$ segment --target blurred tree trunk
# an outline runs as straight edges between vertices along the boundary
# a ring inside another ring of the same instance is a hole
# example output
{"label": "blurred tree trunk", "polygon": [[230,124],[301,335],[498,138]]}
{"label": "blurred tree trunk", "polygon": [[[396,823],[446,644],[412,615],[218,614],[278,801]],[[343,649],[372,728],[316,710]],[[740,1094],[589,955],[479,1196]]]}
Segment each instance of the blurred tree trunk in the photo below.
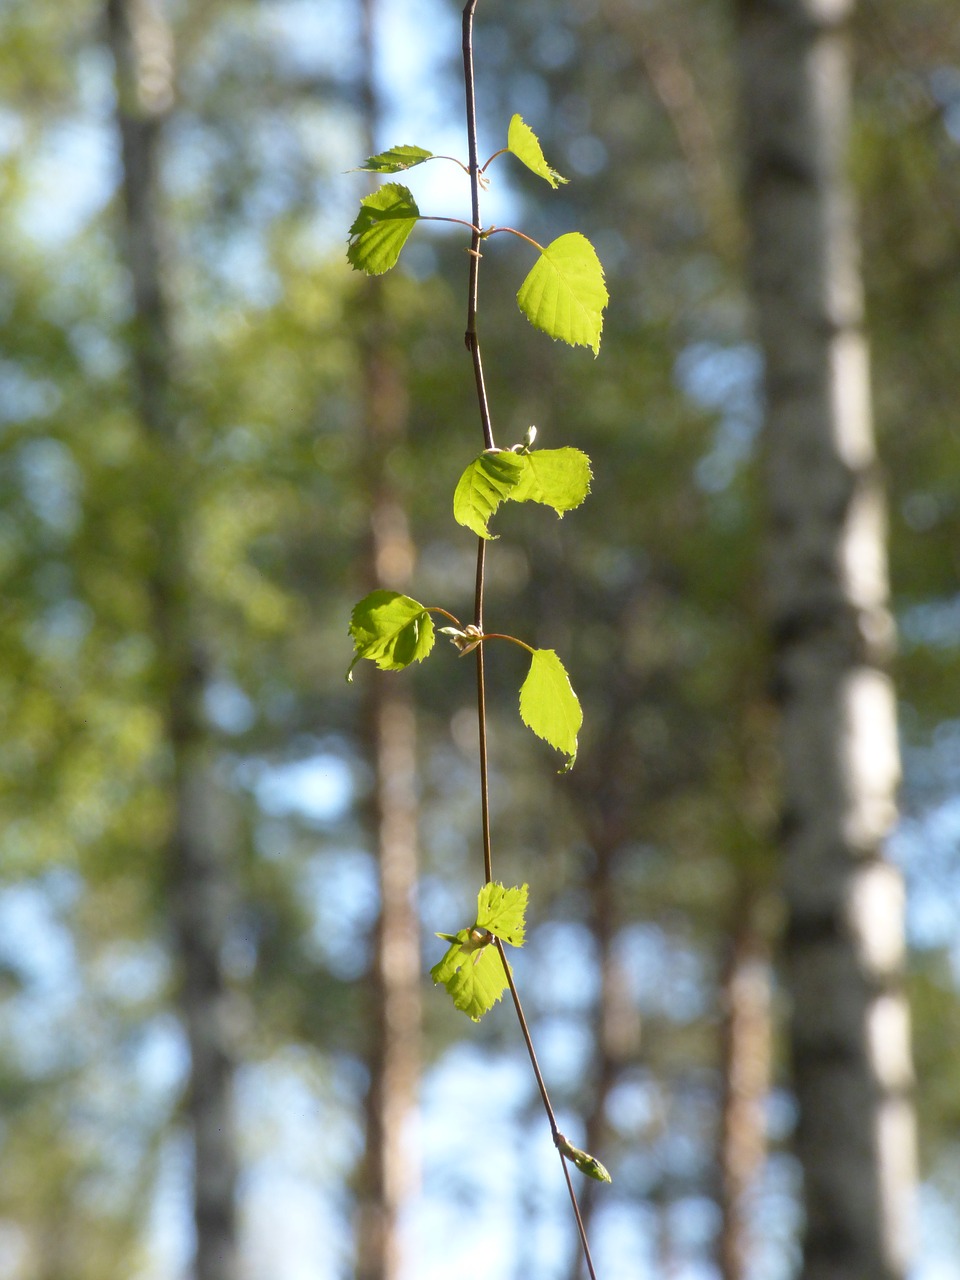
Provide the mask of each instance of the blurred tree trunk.
{"label": "blurred tree trunk", "polygon": [[758,921],[759,897],[749,889],[741,872],[742,893],[738,894],[729,933],[727,960],[721,978],[721,1075],[722,1087],[719,1152],[721,1223],[718,1251],[722,1280],[743,1280],[748,1273],[752,1240],[749,1217],[749,1199],[766,1156],[765,1108],[770,1080],[771,1006],[769,946]]}
{"label": "blurred tree trunk", "polygon": [[[593,936],[599,970],[600,986],[593,1021],[593,1058],[589,1107],[584,1116],[583,1148],[602,1159],[609,1159],[607,1152],[609,1127],[606,1117],[609,1098],[620,1077],[624,1066],[635,1054],[639,1037],[639,1017],[633,1004],[627,984],[627,976],[614,948],[620,917],[615,870],[622,837],[617,816],[605,823],[601,814],[595,814],[600,820],[591,824],[589,831],[593,859],[587,889],[589,895],[588,922]],[[590,1179],[581,1179],[575,1187],[588,1237],[592,1232],[602,1192],[601,1185]],[[571,1260],[570,1280],[587,1275],[586,1266],[578,1241]]]}
{"label": "blurred tree trunk", "polygon": [[[372,825],[379,870],[380,911],[375,933],[371,983],[372,1007],[368,1089],[365,1120],[365,1154],[358,1191],[356,1280],[399,1280],[403,1261],[401,1223],[404,1206],[418,1182],[418,1163],[410,1131],[414,1117],[419,1071],[421,1023],[419,928],[416,900],[418,865],[418,809],[416,785],[416,719],[410,682],[386,678],[368,680],[365,713],[368,755],[374,770]],[[384,282],[372,278],[361,284],[360,315],[364,470],[370,520],[368,556],[364,571],[368,589],[408,590],[416,556],[401,498],[391,474],[397,454],[404,446],[407,421],[407,392]],[[367,153],[374,154],[380,113],[375,75],[375,0],[361,0],[362,97]]]}
{"label": "blurred tree trunk", "polygon": [[696,23],[697,13],[685,13],[675,0],[641,6],[629,0],[601,0],[602,20],[626,42],[670,122],[687,171],[690,188],[712,248],[725,261],[738,260],[742,223],[738,213],[736,188],[725,167],[710,108],[700,92],[674,33]]}
{"label": "blurred tree trunk", "polygon": [[184,503],[189,503],[190,463],[180,432],[175,397],[173,353],[163,279],[163,242],[158,183],[159,143],[173,97],[173,52],[170,30],[153,0],[106,0],[107,33],[116,68],[117,121],[122,151],[122,186],[126,256],[134,301],[130,343],[135,400],[144,432],[149,471],[145,485],[156,523],[150,580],[160,696],[170,754],[171,815],[167,851],[168,888],[179,971],[179,1005],[190,1050],[188,1107],[194,1150],[195,1273],[197,1280],[236,1280],[236,1194],[237,1167],[232,1110],[233,1063],[226,1028],[227,992],[220,964],[232,897],[201,704],[205,665],[192,622],[184,526]]}
{"label": "blurred tree trunk", "polygon": [[[584,1116],[583,1148],[602,1159],[609,1159],[610,1126],[607,1117],[609,1098],[628,1067],[636,1063],[640,1045],[640,1016],[633,997],[629,977],[615,943],[623,926],[622,851],[633,833],[632,808],[641,790],[631,748],[631,734],[621,708],[641,703],[642,691],[632,673],[620,668],[611,686],[604,727],[591,751],[584,752],[576,771],[563,779],[575,794],[592,855],[582,890],[587,902],[586,921],[592,933],[601,985],[593,1014],[590,1101]],[[588,1236],[592,1231],[606,1188],[590,1178],[577,1181],[577,1195]],[[586,1265],[577,1242],[572,1255],[569,1272],[570,1280],[586,1275]],[[625,633],[630,612],[626,607],[617,621],[618,630]]]}
{"label": "blurred tree trunk", "polygon": [[791,1000],[790,1043],[799,1117],[796,1145],[803,1172],[806,1221],[803,1276],[808,1280],[888,1280],[904,1276],[910,1251],[908,1217],[915,1170],[908,1016],[899,985],[903,950],[903,893],[899,874],[884,858],[883,844],[894,818],[898,760],[894,690],[885,669],[895,639],[887,599],[884,508],[873,441],[856,229],[846,174],[850,98],[848,32],[853,0],[739,0],[746,156],[746,211],[752,237],[750,264],[765,365],[765,471],[768,502],[769,616],[784,772],[781,840],[788,916],[783,963]]}

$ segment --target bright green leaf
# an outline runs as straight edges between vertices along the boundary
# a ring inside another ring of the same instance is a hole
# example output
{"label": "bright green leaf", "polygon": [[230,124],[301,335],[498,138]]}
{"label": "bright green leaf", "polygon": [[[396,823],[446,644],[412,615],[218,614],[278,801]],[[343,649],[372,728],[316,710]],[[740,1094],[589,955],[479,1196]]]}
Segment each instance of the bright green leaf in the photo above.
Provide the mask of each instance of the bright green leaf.
{"label": "bright green leaf", "polygon": [[589,493],[592,476],[589,457],[577,448],[566,447],[558,449],[538,450],[521,455],[526,463],[523,473],[515,487],[507,496],[514,501],[532,501],[549,506],[560,515],[579,506]]}
{"label": "bright green leaf", "polygon": [[603,322],[603,310],[609,300],[602,267],[591,243],[579,232],[562,235],[541,251],[541,256],[524,281],[517,295],[518,305],[531,323],[552,337],[574,346],[585,345],[598,354]]}
{"label": "bright green leaf", "polygon": [[541,145],[535,133],[522,119],[519,115],[515,114],[511,119],[508,130],[507,149],[535,174],[550,183],[556,189],[559,183],[567,183],[568,179],[563,177],[548,165],[542,151]]}
{"label": "bright green leaf", "polygon": [[355,654],[346,678],[351,681],[353,667],[363,658],[371,659],[382,670],[400,670],[414,661],[422,661],[430,652],[434,643],[434,627],[429,614],[423,605],[409,597],[390,590],[376,590],[360,601],[353,610],[349,630],[355,645]]}
{"label": "bright green leaf", "polygon": [[509,888],[500,883],[489,882],[479,891],[476,927],[487,930],[512,946],[519,947],[524,944],[525,914],[528,898],[528,888],[526,884]]}
{"label": "bright green leaf", "polygon": [[502,884],[488,883],[479,891],[476,923],[470,928],[461,930],[455,935],[437,934],[451,944],[444,956],[430,971],[433,981],[446,987],[456,1006],[477,1022],[501,997],[508,985],[500,953],[492,943],[494,935],[515,946],[522,946],[524,938],[524,915],[528,892],[527,885],[507,889]]}
{"label": "bright green leaf", "polygon": [[520,716],[524,723],[537,735],[568,757],[567,770],[573,766],[577,751],[577,736],[582,723],[582,710],[562,663],[553,649],[533,650],[529,672],[520,690]]}
{"label": "bright green leaf", "polygon": [[443,960],[430,971],[434,982],[445,986],[457,1007],[476,1022],[499,1001],[508,985],[499,953],[492,944],[467,953],[459,943],[453,943]]}
{"label": "bright green leaf", "polygon": [[569,447],[555,450],[524,451],[502,450],[484,452],[471,462],[462,474],[454,494],[454,516],[457,521],[483,538],[492,538],[488,525],[489,519],[504,501],[534,501],[551,507],[559,515],[580,505],[589,491],[592,476],[588,457],[582,451]]}
{"label": "bright green leaf", "polygon": [[468,465],[460,478],[454,494],[454,516],[458,523],[470,529],[482,538],[491,538],[487,523],[490,517],[508,497],[525,469],[525,457],[509,450],[498,450],[483,453]]}
{"label": "bright green leaf", "polygon": [[352,266],[371,275],[379,275],[393,267],[420,214],[412,193],[403,185],[390,183],[384,185],[361,201],[361,207],[350,231],[347,255]]}
{"label": "bright green leaf", "polygon": [[562,1154],[571,1160],[580,1171],[590,1177],[603,1182],[612,1183],[611,1176],[603,1164],[592,1155],[574,1146],[561,1134],[557,1134],[556,1139],[557,1145]]}
{"label": "bright green leaf", "polygon": [[367,159],[358,170],[386,174],[401,172],[420,164],[434,156],[432,152],[413,145],[398,145]]}

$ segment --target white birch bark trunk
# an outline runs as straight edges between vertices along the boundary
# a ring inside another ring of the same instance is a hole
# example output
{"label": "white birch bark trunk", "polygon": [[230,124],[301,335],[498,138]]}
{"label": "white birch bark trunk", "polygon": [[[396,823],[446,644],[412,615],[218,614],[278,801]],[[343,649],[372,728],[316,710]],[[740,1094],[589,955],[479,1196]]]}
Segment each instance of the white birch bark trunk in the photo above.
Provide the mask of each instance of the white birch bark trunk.
{"label": "white birch bark trunk", "polygon": [[181,1016],[190,1051],[187,1109],[194,1151],[195,1280],[235,1280],[237,1274],[235,1197],[237,1166],[232,1107],[233,1062],[227,1026],[228,996],[220,961],[230,916],[233,882],[226,862],[222,824],[210,771],[210,750],[200,708],[205,666],[193,633],[183,540],[183,477],[174,394],[173,352],[163,282],[163,248],[158,186],[158,146],[173,97],[173,47],[169,29],[155,0],[106,0],[106,28],[116,70],[117,103],[116,118],[122,153],[123,230],[133,298],[133,318],[130,340],[134,397],[151,456],[152,510],[155,522],[155,548],[151,582],[158,675],[171,760],[169,833],[166,850],[170,915],[179,974],[178,991]]}
{"label": "white birch bark trunk", "polygon": [[908,1016],[899,983],[903,954],[903,892],[899,874],[884,858],[884,841],[895,818],[898,759],[894,691],[886,669],[894,638],[887,594],[884,508],[873,439],[857,235],[847,174],[850,98],[848,31],[854,0],[739,0],[746,157],[746,211],[752,237],[750,266],[766,372],[765,477],[768,506],[768,611],[776,691],[782,718],[784,888],[789,909],[783,964],[792,1004],[790,1038],[799,1120],[795,1146],[803,1170],[805,1217],[804,1280],[900,1280],[910,1254],[909,1208],[915,1171]]}

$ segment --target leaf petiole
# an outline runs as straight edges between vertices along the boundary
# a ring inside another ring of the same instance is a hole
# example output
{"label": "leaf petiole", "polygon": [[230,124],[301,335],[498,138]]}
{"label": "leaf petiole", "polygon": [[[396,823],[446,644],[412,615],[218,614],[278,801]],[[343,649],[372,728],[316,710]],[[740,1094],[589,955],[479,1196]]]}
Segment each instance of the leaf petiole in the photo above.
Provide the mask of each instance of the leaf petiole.
{"label": "leaf petiole", "polygon": [[486,237],[503,232],[511,234],[525,241],[534,247],[542,254],[545,248],[528,235],[514,228],[506,226],[499,227],[495,226],[488,229],[484,234]]}
{"label": "leaf petiole", "polygon": [[[446,618],[458,628],[463,627],[460,621],[456,616],[439,606],[425,606],[424,611],[430,613],[437,613]],[[443,630],[446,634],[446,629]]]}
{"label": "leaf petiole", "polygon": [[449,223],[463,226],[483,236],[484,233],[467,220],[457,218],[434,215],[420,215],[419,221],[433,221]]}
{"label": "leaf petiole", "polygon": [[486,632],[479,638],[482,640],[499,639],[511,642],[532,654],[535,652],[534,648],[516,637],[507,634]]}
{"label": "leaf petiole", "polygon": [[430,158],[447,160],[453,163],[462,169],[465,174],[469,175],[470,171],[467,165],[456,157],[441,154],[437,154]]}
{"label": "leaf petiole", "polygon": [[509,153],[509,148],[504,147],[498,150],[493,153],[479,170],[480,175],[484,174],[493,161],[501,155]]}

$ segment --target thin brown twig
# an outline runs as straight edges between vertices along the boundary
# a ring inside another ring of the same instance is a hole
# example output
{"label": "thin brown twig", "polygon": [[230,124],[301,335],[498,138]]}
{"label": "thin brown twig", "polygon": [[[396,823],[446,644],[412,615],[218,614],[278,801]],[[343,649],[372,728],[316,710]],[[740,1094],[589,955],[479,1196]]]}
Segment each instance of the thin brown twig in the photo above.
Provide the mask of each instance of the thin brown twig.
{"label": "thin brown twig", "polygon": [[473,21],[477,0],[468,0],[463,10],[462,29],[462,53],[463,57],[472,211],[472,233],[467,322],[465,334],[465,343],[472,356],[482,425],[486,449],[495,448],[492,426],[483,373],[477,325],[478,290],[481,232],[479,199],[480,189],[480,171],[478,155],[477,128],[473,58]]}
{"label": "thin brown twig", "polygon": [[556,1141],[559,1129],[538,1061],[512,973],[500,938],[495,936],[493,940],[501,959],[508,984],[513,1000],[518,1019],[544,1107],[550,1124],[552,1135]]}
{"label": "thin brown twig", "polygon": [[[478,287],[481,240],[488,234],[481,231],[479,196],[482,171],[478,160],[473,49],[473,23],[477,0],[468,0],[463,10],[462,41],[472,209],[469,288],[465,343],[472,356],[485,448],[494,449],[495,445],[483,374],[477,325]],[[495,936],[494,942],[501,959],[521,1030],[563,1169],[590,1280],[597,1280],[584,1225],[565,1156],[560,1145],[563,1140],[536,1055],[529,1029],[501,940]],[[484,645],[476,645],[477,690],[484,870],[486,884],[493,880],[490,817],[484,662]],[[486,540],[479,537],[475,585],[474,626],[483,637],[483,602]],[[528,241],[542,252],[542,247],[529,237],[511,228],[498,228]],[[494,633],[496,638],[509,639],[525,648],[530,648],[515,638]]]}
{"label": "thin brown twig", "polygon": [[[477,694],[479,741],[482,833],[485,883],[490,883],[493,879],[489,791],[484,658],[483,644],[478,644],[476,648]],[[483,629],[483,597],[486,541],[478,537],[478,548],[475,593],[475,625],[480,633]]]}
{"label": "thin brown twig", "polygon": [[498,936],[492,939],[498,951],[513,1001],[518,1020],[547,1117],[550,1125],[552,1138],[559,1154],[577,1226],[584,1257],[591,1280],[597,1280],[584,1224],[571,1178],[567,1159],[560,1148],[561,1135],[538,1061],[527,1022],[502,941]]}
{"label": "thin brown twig", "polygon": [[[473,21],[477,0],[468,0],[463,10],[462,41],[472,214],[467,323],[464,340],[472,358],[485,448],[495,449],[493,432],[483,373],[477,324],[478,289],[481,235],[480,206],[480,173],[478,153],[473,54]],[[483,848],[485,883],[493,880],[490,818],[484,659],[482,644],[476,647],[477,688]],[[474,612],[474,624],[479,632],[483,631],[483,602],[485,555],[485,540],[480,538],[478,544]]]}

